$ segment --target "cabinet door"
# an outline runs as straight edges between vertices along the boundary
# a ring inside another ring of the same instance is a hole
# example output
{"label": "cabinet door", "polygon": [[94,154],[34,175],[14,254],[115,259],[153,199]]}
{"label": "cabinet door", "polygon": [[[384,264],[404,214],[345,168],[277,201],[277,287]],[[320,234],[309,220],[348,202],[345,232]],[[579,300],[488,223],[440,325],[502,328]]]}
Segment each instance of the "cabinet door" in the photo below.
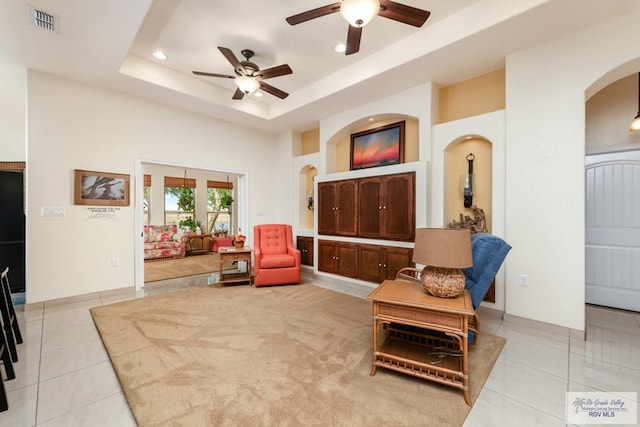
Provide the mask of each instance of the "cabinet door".
{"label": "cabinet door", "polygon": [[313,237],[303,236],[297,236],[297,249],[300,250],[301,256],[301,264],[306,265],[313,266]]}
{"label": "cabinet door", "polygon": [[336,243],[337,263],[337,274],[348,277],[357,278],[359,270],[358,267],[358,252],[356,244],[344,243]]}
{"label": "cabinet door", "polygon": [[334,273],[336,272],[336,242],[328,241],[318,240],[318,270],[323,272]]}
{"label": "cabinet door", "polygon": [[392,175],[384,177],[383,195],[383,234],[385,239],[404,241],[413,241],[415,233],[415,173],[402,174]]}
{"label": "cabinet door", "polygon": [[318,183],[318,201],[317,205],[318,213],[318,234],[335,234],[336,230],[336,185],[332,182]]}
{"label": "cabinet door", "polygon": [[386,255],[384,272],[385,276],[383,279],[395,279],[397,272],[404,267],[414,266],[412,261],[413,249],[409,248],[385,247],[385,253]]}
{"label": "cabinet door", "polygon": [[363,178],[359,180],[358,195],[358,232],[361,237],[372,238],[379,238],[382,236],[381,231],[383,207],[383,202],[381,198],[382,194],[382,179],[379,177],[372,177],[368,178]]}
{"label": "cabinet door", "polygon": [[384,262],[384,251],[380,246],[370,245],[359,245],[359,279],[376,283],[381,283],[384,279],[385,275]]}
{"label": "cabinet door", "polygon": [[356,215],[358,207],[357,206],[358,199],[357,192],[358,188],[356,180],[345,180],[336,182],[336,191],[337,207],[336,212],[337,216],[336,225],[336,234],[346,236],[357,236],[357,219]]}

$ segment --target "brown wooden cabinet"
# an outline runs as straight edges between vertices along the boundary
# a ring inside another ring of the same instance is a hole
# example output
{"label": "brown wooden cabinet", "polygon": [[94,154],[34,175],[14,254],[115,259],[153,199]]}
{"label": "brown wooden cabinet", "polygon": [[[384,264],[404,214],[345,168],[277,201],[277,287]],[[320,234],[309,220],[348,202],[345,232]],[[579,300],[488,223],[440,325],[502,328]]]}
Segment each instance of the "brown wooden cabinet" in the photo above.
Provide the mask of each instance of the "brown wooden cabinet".
{"label": "brown wooden cabinet", "polygon": [[346,180],[318,183],[318,233],[328,235],[357,236],[357,228],[356,217],[358,184],[356,180]]}
{"label": "brown wooden cabinet", "polygon": [[297,244],[297,249],[300,250],[301,256],[301,264],[304,265],[313,266],[314,264],[313,260],[314,256],[313,247],[314,240],[313,237],[303,236],[297,236],[296,242]]}
{"label": "brown wooden cabinet", "polygon": [[348,277],[357,278],[359,273],[358,266],[358,249],[356,244],[323,240],[318,240],[318,270],[321,271]]}
{"label": "brown wooden cabinet", "polygon": [[402,241],[413,241],[415,233],[415,173],[403,173],[390,175],[362,178],[358,180],[358,236],[362,237]]}
{"label": "brown wooden cabinet", "polygon": [[322,235],[333,235],[404,241],[413,241],[415,233],[415,172],[405,173],[318,183],[318,233]]}
{"label": "brown wooden cabinet", "polygon": [[380,283],[387,279],[395,279],[398,271],[402,268],[415,265],[412,262],[413,248],[407,248],[373,245],[359,245],[359,279],[376,283]]}
{"label": "brown wooden cabinet", "polygon": [[319,240],[318,245],[318,270],[325,272],[376,283],[380,283],[387,279],[395,279],[397,272],[402,268],[415,265],[412,262],[413,249],[397,247]]}

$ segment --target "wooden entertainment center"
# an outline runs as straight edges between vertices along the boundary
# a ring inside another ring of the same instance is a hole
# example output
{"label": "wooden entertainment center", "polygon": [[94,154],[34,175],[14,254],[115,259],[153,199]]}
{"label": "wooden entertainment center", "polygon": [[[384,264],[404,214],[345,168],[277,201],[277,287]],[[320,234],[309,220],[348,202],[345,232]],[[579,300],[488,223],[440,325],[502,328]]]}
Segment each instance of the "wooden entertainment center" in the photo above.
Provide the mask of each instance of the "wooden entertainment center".
{"label": "wooden entertainment center", "polygon": [[[400,242],[413,242],[415,233],[415,172],[402,173],[324,182],[318,183],[318,235],[385,240]],[[413,248],[388,245],[366,244],[349,240],[318,239],[318,270],[324,272],[377,283],[393,278],[399,269],[412,265]]]}

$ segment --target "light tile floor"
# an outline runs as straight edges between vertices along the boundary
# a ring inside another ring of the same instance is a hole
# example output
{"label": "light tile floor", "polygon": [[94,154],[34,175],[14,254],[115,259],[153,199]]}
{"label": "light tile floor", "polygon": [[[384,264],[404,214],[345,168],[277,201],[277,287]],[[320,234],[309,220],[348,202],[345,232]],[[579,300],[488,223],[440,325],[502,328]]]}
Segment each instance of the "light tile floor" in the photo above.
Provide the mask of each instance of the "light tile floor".
{"label": "light tile floor", "polygon": [[[512,316],[502,316],[500,312],[480,307],[482,331],[506,337],[507,343],[471,412],[465,423],[466,427],[487,426],[565,426],[565,391],[628,391],[640,393],[640,313],[587,306],[587,340],[582,332]],[[0,414],[0,426],[135,426],[135,422],[95,327],[88,309],[93,306],[168,292],[184,287],[217,280],[213,275],[194,278],[166,281],[159,285],[148,286],[140,292],[129,289],[109,291],[18,307],[19,322],[25,342],[19,346],[19,361],[15,366],[17,378],[4,383],[7,390],[10,409]]]}

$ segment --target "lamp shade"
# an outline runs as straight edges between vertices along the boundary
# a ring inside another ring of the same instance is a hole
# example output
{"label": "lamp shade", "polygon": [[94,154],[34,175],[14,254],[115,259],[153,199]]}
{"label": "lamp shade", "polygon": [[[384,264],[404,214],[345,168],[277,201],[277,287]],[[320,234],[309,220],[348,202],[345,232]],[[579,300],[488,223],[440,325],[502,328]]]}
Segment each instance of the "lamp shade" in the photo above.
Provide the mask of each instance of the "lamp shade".
{"label": "lamp shade", "polygon": [[630,130],[631,132],[635,132],[640,131],[640,112],[636,115],[632,122],[630,126]]}
{"label": "lamp shade", "polygon": [[340,12],[342,16],[351,26],[358,27],[363,27],[377,15],[380,9],[380,5],[378,0],[342,0],[340,8]]}
{"label": "lamp shade", "polygon": [[470,230],[464,229],[449,229],[427,228],[421,228],[416,230],[415,243],[413,254],[413,262],[427,266],[450,268],[464,268],[471,267],[473,263],[471,248],[471,235]]}

